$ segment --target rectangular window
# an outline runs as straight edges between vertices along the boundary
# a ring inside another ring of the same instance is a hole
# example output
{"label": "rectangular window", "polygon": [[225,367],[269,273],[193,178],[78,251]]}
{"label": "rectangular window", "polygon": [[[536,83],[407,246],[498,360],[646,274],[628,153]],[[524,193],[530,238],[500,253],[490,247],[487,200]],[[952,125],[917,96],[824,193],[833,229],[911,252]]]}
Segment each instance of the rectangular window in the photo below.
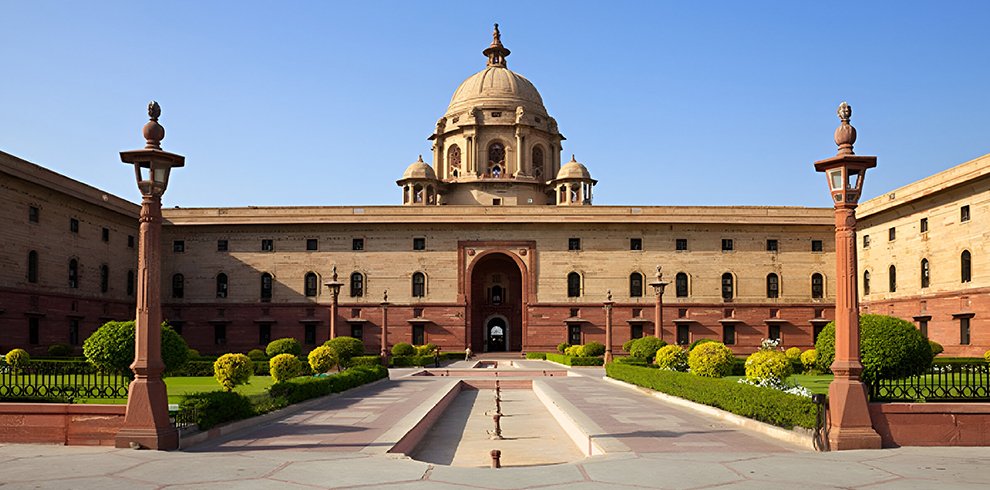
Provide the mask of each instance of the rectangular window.
{"label": "rectangular window", "polygon": [[306,242],[306,250],[309,251],[314,251],[318,250],[318,239],[307,239]]}
{"label": "rectangular window", "polygon": [[970,345],[970,317],[964,317],[959,319],[960,335],[960,345]]}
{"label": "rectangular window", "polygon": [[268,251],[266,252],[274,251],[274,243],[272,239],[263,239],[261,242],[261,251]]}
{"label": "rectangular window", "polygon": [[127,238],[127,247],[130,248],[134,248],[135,244],[135,239],[133,235],[128,235]]}
{"label": "rectangular window", "polygon": [[580,324],[569,324],[568,327],[568,343],[572,345],[582,345],[581,332],[581,328]]}
{"label": "rectangular window", "polygon": [[723,327],[723,336],[722,342],[726,345],[734,345],[736,342],[736,334],[735,325],[729,324],[725,324]]}
{"label": "rectangular window", "polygon": [[69,344],[75,346],[79,345],[79,319],[70,319],[69,324]]}
{"label": "rectangular window", "polygon": [[814,252],[823,252],[823,241],[821,240],[812,240],[811,245],[811,251]]}
{"label": "rectangular window", "polygon": [[40,332],[40,319],[36,317],[28,318],[29,327],[28,338],[29,336],[28,343],[31,345],[38,345],[40,342],[39,336]]}
{"label": "rectangular window", "polygon": [[686,239],[680,238],[675,240],[675,250],[678,251],[687,251],[688,249],[688,240]]}
{"label": "rectangular window", "polygon": [[733,249],[733,240],[731,239],[722,239],[721,250],[724,251],[732,251]]}
{"label": "rectangular window", "polygon": [[918,324],[919,330],[925,338],[928,338],[928,320],[919,320]]}
{"label": "rectangular window", "polygon": [[413,345],[425,345],[425,330],[424,325],[418,324],[412,326],[412,341]]}
{"label": "rectangular window", "polygon": [[266,346],[271,342],[271,324],[267,323],[262,323],[258,325],[259,327],[259,339],[258,341],[259,345]]}
{"label": "rectangular window", "polygon": [[892,227],[888,229],[888,240],[893,242],[896,238],[896,228]]}
{"label": "rectangular window", "polygon": [[493,198],[492,203],[493,206],[501,206],[502,204],[502,199],[500,198]]}
{"label": "rectangular window", "polygon": [[868,235],[863,235],[863,248],[869,248],[870,246],[870,236]]}
{"label": "rectangular window", "polygon": [[101,235],[102,241],[107,242],[109,242],[110,230],[107,228],[102,228]]}
{"label": "rectangular window", "polygon": [[359,323],[351,324],[351,334],[350,336],[354,338],[359,340],[363,339],[363,325]]}
{"label": "rectangular window", "polygon": [[39,223],[40,213],[40,208],[33,206],[29,206],[29,222],[35,223]]}
{"label": "rectangular window", "polygon": [[568,238],[568,251],[576,251],[581,250],[581,238]]}
{"label": "rectangular window", "polygon": [[965,205],[960,208],[960,221],[962,222],[966,222],[970,220],[970,209],[969,205]]}
{"label": "rectangular window", "polygon": [[766,243],[766,250],[770,252],[777,252],[778,250],[778,240],[776,239],[768,239]]}
{"label": "rectangular window", "polygon": [[311,323],[304,324],[304,343],[307,345],[316,345],[316,325]]}
{"label": "rectangular window", "polygon": [[768,339],[775,340],[779,341],[781,337],[780,330],[780,326],[775,324],[768,325]]}
{"label": "rectangular window", "polygon": [[921,218],[920,223],[920,233],[924,233],[928,232],[928,218]]}
{"label": "rectangular window", "polygon": [[690,330],[689,325],[685,324],[678,324],[677,327],[676,337],[676,341],[678,345],[686,345],[690,344]]}
{"label": "rectangular window", "polygon": [[417,237],[413,239],[413,250],[425,250],[426,248],[426,239],[422,237]]}
{"label": "rectangular window", "polygon": [[637,339],[643,337],[643,325],[639,323],[631,325],[630,339]]}
{"label": "rectangular window", "polygon": [[78,220],[74,218],[70,218],[70,232],[74,233],[78,233],[79,229],[79,222]]}
{"label": "rectangular window", "polygon": [[224,239],[219,239],[221,240],[217,240],[217,251],[220,252],[225,252],[229,250],[229,244],[228,240]]}
{"label": "rectangular window", "polygon": [[364,244],[365,246],[364,239],[362,238],[353,238],[352,241],[352,250],[355,251],[360,251],[364,250]]}
{"label": "rectangular window", "polygon": [[173,243],[173,253],[184,253],[185,249],[185,247],[184,240],[174,240]]}
{"label": "rectangular window", "polygon": [[826,324],[819,322],[813,323],[813,337],[812,342],[813,344],[817,343],[817,339],[818,339]]}
{"label": "rectangular window", "polygon": [[630,241],[630,250],[635,251],[639,251],[643,250],[643,246],[642,239],[640,238],[631,238]]}
{"label": "rectangular window", "polygon": [[214,324],[214,341],[215,345],[225,345],[227,340],[226,335],[226,324]]}

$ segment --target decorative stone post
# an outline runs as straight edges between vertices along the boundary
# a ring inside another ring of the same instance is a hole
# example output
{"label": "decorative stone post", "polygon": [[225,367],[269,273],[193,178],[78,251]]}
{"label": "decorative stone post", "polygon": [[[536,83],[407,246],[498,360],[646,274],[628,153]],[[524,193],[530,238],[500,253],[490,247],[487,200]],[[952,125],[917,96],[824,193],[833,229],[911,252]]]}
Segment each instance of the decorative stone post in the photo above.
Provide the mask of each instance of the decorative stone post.
{"label": "decorative stone post", "polygon": [[331,280],[325,283],[325,286],[330,289],[332,295],[332,299],[330,311],[329,326],[329,330],[328,339],[334,339],[336,335],[336,321],[338,314],[338,303],[339,293],[343,283],[338,280],[337,266],[333,264]]}
{"label": "decorative stone post", "polygon": [[612,294],[610,288],[607,292],[607,297],[604,303],[604,307],[606,319],[606,326],[604,363],[608,363],[612,362],[612,311],[614,303],[612,300]]}
{"label": "decorative stone post", "polygon": [[387,288],[383,293],[383,300],[380,304],[382,309],[381,343],[380,353],[381,361],[387,369],[389,364],[388,337],[388,308],[390,304],[388,300]]}
{"label": "decorative stone post", "polygon": [[659,339],[663,340],[663,295],[668,282],[663,281],[662,275],[661,266],[657,264],[656,269],[656,276],[654,281],[648,284],[654,289],[655,295],[655,311],[654,332],[654,336]]}
{"label": "decorative stone post", "polygon": [[815,162],[816,171],[825,172],[835,210],[836,286],[835,322],[836,328],[835,359],[831,367],[835,376],[828,393],[832,425],[829,434],[830,447],[835,450],[860,449],[878,449],[882,446],[880,436],[873,428],[868,406],[866,385],[859,379],[863,369],[860,359],[860,344],[856,246],[856,220],[855,213],[867,169],[876,167],[876,156],[856,156],[853,151],[857,131],[849,123],[853,109],[843,101],[837,110],[841,123],[835,132],[834,139],[839,148],[836,156]]}
{"label": "decorative stone post", "polygon": [[115,446],[119,448],[135,447],[163,450],[178,449],[178,433],[169,421],[167,391],[161,376],[165,367],[161,355],[161,325],[162,321],[161,302],[161,198],[167,188],[169,173],[172,168],[184,166],[184,157],[161,150],[161,141],[165,135],[164,129],[158,122],[161,111],[157,102],[152,101],[148,107],[150,120],[142,130],[147,143],[143,149],[120,152],[121,161],[133,165],[142,200],[139,221],[138,267],[137,274],[135,360],[130,366],[135,376],[130,385],[124,424],[115,436]]}

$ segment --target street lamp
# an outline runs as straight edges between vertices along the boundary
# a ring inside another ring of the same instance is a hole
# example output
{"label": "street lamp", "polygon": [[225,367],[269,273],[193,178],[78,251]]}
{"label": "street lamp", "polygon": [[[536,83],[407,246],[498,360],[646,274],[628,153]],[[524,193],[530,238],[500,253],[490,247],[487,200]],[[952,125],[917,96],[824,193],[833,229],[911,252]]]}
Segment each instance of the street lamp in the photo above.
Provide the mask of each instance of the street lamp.
{"label": "street lamp", "polygon": [[334,339],[336,335],[336,329],[335,329],[338,307],[338,301],[339,293],[343,283],[338,280],[337,267],[333,264],[331,280],[325,283],[325,286],[330,289],[332,296],[332,300],[330,312],[329,327],[329,339]]}
{"label": "street lamp", "polygon": [[835,212],[835,237],[836,249],[835,360],[830,367],[835,376],[829,387],[832,426],[829,436],[830,447],[836,450],[855,449],[880,449],[881,438],[873,428],[868,406],[866,386],[860,379],[863,367],[860,361],[860,344],[856,246],[856,220],[855,213],[867,169],[875,167],[877,158],[873,156],[856,156],[853,151],[857,131],[849,124],[853,108],[843,101],[837,110],[841,123],[834,133],[834,140],[839,149],[837,155],[814,163],[816,171],[825,173]]}
{"label": "street lamp", "polygon": [[139,235],[136,312],[135,360],[130,366],[135,376],[130,385],[125,420],[114,441],[117,448],[136,447],[164,450],[178,449],[178,433],[169,421],[167,391],[161,376],[165,368],[161,355],[161,298],[161,198],[166,189],[171,168],[184,166],[184,156],[163,151],[160,146],[166,132],[158,122],[161,110],[157,102],[152,101],[148,107],[149,121],[142,129],[147,144],[143,149],[119,152],[123,163],[133,164],[138,187],[142,195]]}
{"label": "street lamp", "polygon": [[614,303],[612,299],[612,294],[610,288],[607,292],[607,297],[604,303],[604,308],[606,315],[606,335],[605,344],[604,363],[606,364],[612,362],[612,311]]}
{"label": "street lamp", "polygon": [[656,299],[655,300],[655,311],[654,336],[659,339],[662,339],[663,309],[663,295],[668,282],[663,281],[662,275],[661,266],[657,264],[656,269],[656,276],[654,281],[648,284],[654,289]]}
{"label": "street lamp", "polygon": [[388,301],[388,292],[386,288],[383,293],[383,300],[380,304],[382,311],[381,341],[380,356],[384,367],[388,368],[389,363],[388,359],[389,355],[388,346],[388,308],[390,304]]}

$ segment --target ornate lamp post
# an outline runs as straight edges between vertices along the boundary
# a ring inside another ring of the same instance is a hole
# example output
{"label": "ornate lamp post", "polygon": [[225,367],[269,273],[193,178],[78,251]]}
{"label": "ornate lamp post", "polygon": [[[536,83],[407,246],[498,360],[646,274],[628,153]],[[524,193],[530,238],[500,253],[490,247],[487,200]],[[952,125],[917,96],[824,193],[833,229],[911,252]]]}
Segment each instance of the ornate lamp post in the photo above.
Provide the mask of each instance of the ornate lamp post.
{"label": "ornate lamp post", "polygon": [[656,269],[656,276],[654,281],[648,284],[654,289],[656,299],[655,302],[655,311],[654,336],[659,339],[662,339],[663,313],[663,295],[668,282],[663,281],[662,275],[661,266],[657,264]]}
{"label": "ornate lamp post", "polygon": [[881,438],[873,428],[868,406],[866,387],[859,377],[863,369],[860,358],[859,307],[858,303],[855,213],[867,169],[876,166],[876,156],[856,156],[853,151],[857,131],[849,123],[853,109],[843,101],[837,110],[841,123],[833,136],[839,150],[836,156],[815,162],[816,171],[825,172],[835,212],[836,274],[836,291],[835,320],[836,330],[835,359],[831,367],[835,377],[829,388],[832,426],[829,436],[830,447],[836,450],[881,448]]}
{"label": "ornate lamp post", "polygon": [[161,328],[162,316],[160,300],[161,274],[161,197],[166,189],[171,168],[184,166],[184,157],[161,150],[161,141],[165,135],[164,129],[158,122],[161,110],[157,102],[152,101],[148,107],[150,120],[142,130],[147,143],[143,149],[120,152],[121,161],[133,165],[142,200],[140,215],[137,286],[135,360],[130,366],[135,376],[130,385],[125,420],[115,439],[115,447],[140,447],[163,450],[178,449],[178,433],[169,421],[167,391],[162,376],[164,365],[161,355]]}
{"label": "ornate lamp post", "polygon": [[332,296],[332,300],[330,312],[329,327],[329,333],[328,338],[331,339],[335,338],[336,334],[336,328],[335,330],[338,308],[338,303],[339,293],[343,283],[338,280],[337,267],[333,264],[331,280],[325,283],[325,286],[330,289]]}
{"label": "ornate lamp post", "polygon": [[614,303],[612,299],[611,289],[607,290],[607,297],[604,303],[604,308],[606,315],[606,337],[605,346],[604,363],[608,363],[612,362],[612,311]]}
{"label": "ornate lamp post", "polygon": [[388,358],[389,354],[388,347],[388,308],[390,304],[388,300],[387,288],[383,293],[383,301],[380,303],[382,310],[381,342],[380,355],[383,365],[387,368],[389,364]]}

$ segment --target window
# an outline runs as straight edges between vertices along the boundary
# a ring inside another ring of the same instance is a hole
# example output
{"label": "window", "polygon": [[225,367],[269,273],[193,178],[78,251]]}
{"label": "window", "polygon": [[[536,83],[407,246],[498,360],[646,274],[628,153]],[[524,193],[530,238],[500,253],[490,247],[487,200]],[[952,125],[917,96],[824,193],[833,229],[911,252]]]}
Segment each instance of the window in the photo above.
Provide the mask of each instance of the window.
{"label": "window", "polygon": [[869,295],[870,293],[870,272],[867,270],[868,271],[864,271],[863,278],[863,291],[864,295]]}
{"label": "window", "polygon": [[412,275],[412,296],[414,297],[421,298],[425,296],[425,276],[422,272],[417,272]]}
{"label": "window", "polygon": [[350,277],[350,297],[364,297],[364,276],[358,272],[353,272]]}
{"label": "window", "polygon": [[306,242],[306,250],[309,251],[314,251],[318,250],[318,239],[307,239]]}
{"label": "window", "polygon": [[228,294],[228,276],[224,273],[219,273],[216,277],[216,298],[226,298]]}
{"label": "window", "polygon": [[420,324],[416,324],[412,326],[412,341],[413,345],[425,345],[425,330],[424,325]]}
{"label": "window", "polygon": [[417,237],[413,239],[413,250],[417,250],[421,251],[426,249],[426,239],[422,237]]}
{"label": "window", "polygon": [[128,270],[126,280],[126,294],[129,296],[133,296],[135,291],[135,274],[134,270]]}
{"label": "window", "polygon": [[450,176],[455,178],[460,176],[461,156],[460,148],[456,145],[452,145],[448,150],[447,159],[448,166],[450,169]]}
{"label": "window", "polygon": [[926,259],[922,259],[921,264],[920,270],[921,278],[921,288],[928,288],[930,283],[930,272],[929,261]]}
{"label": "window", "polygon": [[365,246],[364,239],[362,238],[353,238],[352,241],[352,250],[355,251],[360,251],[364,250],[364,244]]}
{"label": "window", "polygon": [[723,329],[722,342],[726,345],[734,345],[736,342],[736,334],[735,325],[729,324],[724,324]]}
{"label": "window", "polygon": [[261,323],[258,325],[259,329],[259,345],[266,346],[271,342],[271,323]]}
{"label": "window", "polygon": [[29,344],[34,345],[39,344],[40,319],[36,317],[32,317],[28,319],[28,328],[29,326],[28,338]]}
{"label": "window", "polygon": [[688,324],[677,324],[676,341],[678,345],[686,345],[690,344],[690,329]]}
{"label": "window", "polygon": [[351,334],[350,336],[356,339],[361,340],[363,339],[363,325],[360,323],[352,323],[351,326]]}
{"label": "window", "polygon": [[40,209],[35,206],[29,206],[29,222],[35,223],[39,222],[40,213]]}
{"label": "window", "polygon": [[260,286],[260,299],[263,301],[267,301],[271,300],[272,296],[273,279],[272,275],[266,272],[261,275]]}
{"label": "window", "polygon": [[684,297],[688,297],[689,293],[688,288],[688,277],[686,273],[680,272],[675,275],[675,287],[676,297],[680,298]]}
{"label": "window", "polygon": [[721,250],[724,251],[732,251],[733,249],[733,240],[731,239],[722,239]]}
{"label": "window", "polygon": [[819,322],[813,323],[813,337],[812,344],[816,344],[818,339],[824,328],[826,324]]}
{"label": "window", "polygon": [[104,264],[100,266],[100,292],[104,293],[108,292],[109,288],[109,270],[108,265]]}
{"label": "window", "polygon": [[581,276],[576,272],[570,272],[567,277],[567,293],[568,297],[580,297],[581,293]]}
{"label": "window", "polygon": [[31,250],[28,255],[28,262],[27,279],[29,283],[38,283],[38,254],[35,250]]}
{"label": "window", "polygon": [[780,325],[774,324],[768,326],[768,339],[780,341],[781,337],[780,330]]}
{"label": "window", "polygon": [[732,299],[734,294],[734,284],[733,277],[731,273],[724,273],[721,278],[721,296],[724,301],[728,301]]}
{"label": "window", "polygon": [[823,241],[821,240],[812,240],[811,245],[811,251],[814,252],[823,252]]}
{"label": "window", "polygon": [[630,339],[637,339],[643,337],[643,324],[639,323],[635,323],[630,325]]}
{"label": "window", "polygon": [[643,297],[643,275],[637,272],[633,272],[630,276],[629,279],[630,297]]}
{"label": "window", "polygon": [[686,239],[680,238],[675,240],[675,250],[678,251],[687,251],[688,249],[688,240]]}
{"label": "window", "polygon": [[923,336],[927,339],[928,337],[928,320],[919,320],[918,323],[919,330]]}
{"label": "window", "polygon": [[920,226],[920,233],[924,233],[928,232],[928,219],[927,217],[925,218],[921,218],[919,228]]}
{"label": "window", "polygon": [[500,198],[493,198],[492,201],[492,205],[495,206],[501,206],[502,204],[502,199]]}
{"label": "window", "polygon": [[960,257],[961,271],[961,282],[966,283],[971,282],[971,253],[967,250],[962,252]]}
{"label": "window", "polygon": [[261,242],[261,251],[265,251],[269,252],[274,251],[274,243],[272,239],[263,239]]}
{"label": "window", "polygon": [[177,273],[172,276],[172,298],[184,298],[184,278],[183,274]]}
{"label": "window", "polygon": [[500,285],[495,285],[489,289],[489,303],[493,305],[501,305],[504,297],[504,290]]}
{"label": "window", "polygon": [[229,244],[228,240],[224,239],[220,239],[218,240],[217,241],[217,251],[220,252],[225,252],[229,250]]}
{"label": "window", "polygon": [[823,275],[819,273],[816,273],[811,276],[811,295],[813,299],[820,299],[824,297],[824,279]]}
{"label": "window", "polygon": [[214,324],[214,341],[215,345],[226,345],[226,324]]}
{"label": "window", "polygon": [[767,288],[767,298],[775,299],[779,297],[779,276],[775,273],[771,273],[766,276]]}
{"label": "window", "polygon": [[894,227],[890,227],[888,231],[888,240],[893,242],[896,238],[896,230]]}
{"label": "window", "polygon": [[639,251],[643,250],[643,246],[642,239],[640,238],[631,238],[630,241],[630,250],[635,251]]}
{"label": "window", "polygon": [[970,317],[959,317],[960,339],[960,345],[970,345]]}
{"label": "window", "polygon": [[127,247],[130,248],[134,248],[135,244],[135,237],[132,235],[128,235],[127,238]]}
{"label": "window", "polygon": [[890,265],[889,268],[888,278],[889,282],[889,292],[896,292],[896,268],[894,265]]}
{"label": "window", "polygon": [[960,221],[963,222],[968,222],[970,219],[970,209],[969,205],[965,205],[960,208]]}
{"label": "window", "polygon": [[304,324],[304,343],[307,345],[312,345],[316,344],[316,325],[311,323]]}
{"label": "window", "polygon": [[[499,142],[491,143],[488,148],[488,163],[489,167],[504,166],[505,160],[505,152],[504,145]],[[498,175],[492,175],[496,177]]]}
{"label": "window", "polygon": [[581,238],[568,238],[568,251],[576,251],[581,250]]}
{"label": "window", "polygon": [[68,283],[69,287],[74,289],[78,288],[78,263],[76,259],[71,259],[69,263],[68,272]]}
{"label": "window", "polygon": [[74,218],[70,218],[70,232],[74,233],[78,233],[79,231],[79,222],[78,220]]}
{"label": "window", "polygon": [[79,345],[79,319],[69,319],[69,344],[75,346]]}
{"label": "window", "polygon": [[185,249],[185,247],[184,240],[174,240],[173,243],[173,252],[176,253],[184,253]]}
{"label": "window", "polygon": [[863,248],[869,248],[870,246],[870,235],[866,234],[868,235],[863,235]]}
{"label": "window", "polygon": [[306,297],[316,297],[318,292],[318,281],[317,276],[314,272],[310,272],[305,275],[304,280],[304,293]]}
{"label": "window", "polygon": [[568,324],[568,342],[572,345],[582,345],[581,324]]}
{"label": "window", "polygon": [[105,242],[109,242],[110,229],[106,228],[102,228],[101,235],[102,241]]}
{"label": "window", "polygon": [[543,150],[540,146],[535,146],[532,151],[532,174],[537,180],[541,180],[544,174],[544,155]]}
{"label": "window", "polygon": [[778,250],[778,240],[776,239],[768,239],[766,242],[766,250],[770,252],[777,252]]}

